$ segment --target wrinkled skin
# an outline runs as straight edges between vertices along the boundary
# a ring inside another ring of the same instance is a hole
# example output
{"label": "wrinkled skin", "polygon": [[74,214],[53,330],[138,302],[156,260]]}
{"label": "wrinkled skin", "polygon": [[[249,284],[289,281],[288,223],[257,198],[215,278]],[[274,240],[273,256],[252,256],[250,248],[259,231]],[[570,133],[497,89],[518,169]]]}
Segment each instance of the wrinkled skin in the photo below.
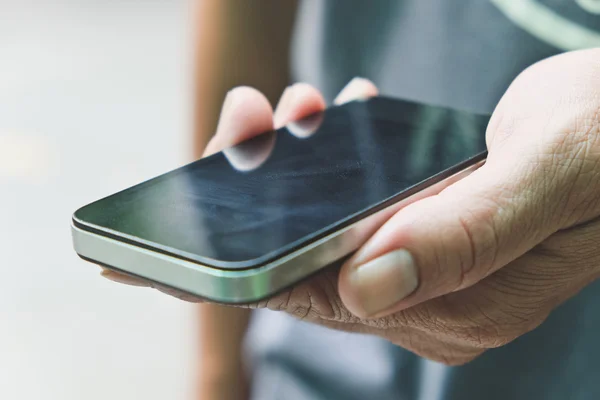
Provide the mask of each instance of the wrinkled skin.
{"label": "wrinkled skin", "polygon": [[[526,70],[512,83],[495,110],[486,134],[489,156],[485,165],[469,176],[434,195],[403,208],[390,218],[353,257],[341,266],[329,268],[313,278],[276,297],[250,306],[284,311],[303,319],[338,329],[377,335],[427,358],[452,365],[468,362],[486,350],[504,345],[540,325],[553,309],[597,278],[600,272],[600,49],[562,54],[535,64]],[[207,150],[209,154],[270,129],[325,108],[321,94],[307,85],[302,84],[291,87],[281,101],[274,118],[265,97],[249,87],[233,90],[222,114],[219,130]],[[418,283],[408,296],[373,314],[363,306],[370,296],[383,296],[376,284],[362,285],[352,275],[360,266],[396,249],[407,249],[415,261]],[[374,86],[366,80],[355,80],[340,93],[339,102],[377,94]],[[146,284],[105,271],[107,277],[127,283]]]}

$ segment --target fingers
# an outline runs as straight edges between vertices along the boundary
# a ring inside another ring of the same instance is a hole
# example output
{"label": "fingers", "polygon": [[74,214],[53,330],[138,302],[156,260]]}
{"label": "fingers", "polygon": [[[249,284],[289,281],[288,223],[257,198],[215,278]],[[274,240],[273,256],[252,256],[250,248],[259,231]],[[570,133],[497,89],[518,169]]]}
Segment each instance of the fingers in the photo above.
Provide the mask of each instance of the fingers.
{"label": "fingers", "polygon": [[[275,112],[274,119],[275,128],[286,126],[291,133],[299,138],[306,138],[313,134],[318,128],[321,122],[321,118],[299,121],[299,120],[319,112],[326,108],[326,104],[320,92],[310,85],[303,83],[297,83],[286,89],[283,94]],[[374,84],[368,80],[363,78],[355,78],[341,91],[334,101],[334,105],[340,105],[350,101],[369,98],[377,95],[378,91]]]}
{"label": "fingers", "polygon": [[[305,83],[297,83],[287,88],[282,95],[274,114],[268,101],[264,95],[257,90],[249,87],[238,87],[229,92],[224,103],[217,132],[208,145],[204,156],[210,155],[263,133],[270,131],[274,128],[279,128],[289,123],[311,115],[325,109],[326,104],[320,92],[312,86]],[[334,104],[341,104],[352,100],[363,99],[377,95],[377,89],[373,83],[363,78],[355,78],[343,89],[335,100]]]}
{"label": "fingers", "polygon": [[150,287],[150,282],[142,280],[143,279],[136,278],[123,274],[107,269],[103,268],[101,272],[101,276],[114,282],[115,282],[132,286],[146,287]]}
{"label": "fingers", "polygon": [[495,165],[485,165],[476,172],[447,188],[439,194],[414,203],[401,210],[382,226],[376,234],[342,268],[339,279],[340,295],[347,308],[360,317],[376,317],[388,315],[435,297],[468,287],[520,256],[554,232],[553,227],[542,223],[543,213],[531,192],[536,189],[527,182],[527,177],[516,175],[510,167],[502,169]]}
{"label": "fingers", "polygon": [[[276,129],[326,109],[326,103],[321,93],[316,89],[310,85],[305,83],[296,83],[285,90],[278,104],[274,114],[274,125]],[[368,80],[363,78],[354,78],[340,93],[333,102],[338,105],[355,100],[366,99],[377,95],[378,91],[374,84]],[[291,127],[292,133],[298,136],[306,136],[295,132]]]}
{"label": "fingers", "polygon": [[154,288],[164,293],[185,301],[197,303],[202,302],[202,299],[187,293],[186,293],[145,280],[103,268],[101,274],[101,276],[114,282],[131,286]]}

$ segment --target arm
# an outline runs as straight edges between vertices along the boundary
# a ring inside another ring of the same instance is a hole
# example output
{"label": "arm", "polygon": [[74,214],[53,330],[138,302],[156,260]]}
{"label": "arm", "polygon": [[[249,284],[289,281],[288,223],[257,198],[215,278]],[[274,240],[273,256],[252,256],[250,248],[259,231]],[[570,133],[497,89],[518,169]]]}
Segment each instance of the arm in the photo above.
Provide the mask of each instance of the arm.
{"label": "arm", "polygon": [[247,397],[247,378],[244,369],[244,364],[242,348],[243,340],[250,317],[250,310],[243,308],[231,308],[214,304],[199,304],[198,309],[200,341],[199,358],[200,362],[199,375],[197,380],[198,388],[198,398],[205,399],[243,399]]}
{"label": "arm", "polygon": [[[200,3],[197,35],[196,108],[196,118],[195,153],[201,155],[216,129],[221,105],[228,90],[239,85],[253,86],[263,91],[272,105],[289,82],[288,65],[289,44],[295,9],[295,1],[263,0],[259,3],[234,0],[205,0]],[[246,382],[243,369],[242,344],[250,316],[250,309],[230,308],[209,304],[202,304],[198,308],[200,342],[199,351],[200,367],[198,381],[199,399],[240,399],[247,396]]]}

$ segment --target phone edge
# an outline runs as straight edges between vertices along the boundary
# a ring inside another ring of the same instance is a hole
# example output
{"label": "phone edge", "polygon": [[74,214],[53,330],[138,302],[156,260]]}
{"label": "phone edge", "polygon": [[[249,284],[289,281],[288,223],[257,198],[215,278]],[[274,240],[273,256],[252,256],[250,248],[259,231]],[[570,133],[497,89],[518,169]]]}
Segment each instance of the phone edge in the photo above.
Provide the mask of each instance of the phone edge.
{"label": "phone edge", "polygon": [[174,289],[211,301],[228,304],[241,304],[257,301],[271,296],[293,285],[354,252],[367,240],[370,235],[394,213],[411,203],[438,193],[444,188],[472,173],[485,163],[484,158],[418,192],[402,199],[364,218],[312,242],[261,267],[243,270],[225,270],[172,256],[84,230],[71,223],[72,236],[74,249],[82,259]]}

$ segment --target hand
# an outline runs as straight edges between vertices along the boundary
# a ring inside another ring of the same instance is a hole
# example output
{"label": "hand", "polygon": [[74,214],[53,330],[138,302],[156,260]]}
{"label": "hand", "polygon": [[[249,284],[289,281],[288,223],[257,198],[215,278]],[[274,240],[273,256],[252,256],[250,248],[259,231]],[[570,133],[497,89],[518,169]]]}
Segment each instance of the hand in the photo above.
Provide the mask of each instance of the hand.
{"label": "hand", "polygon": [[[401,209],[340,269],[328,269],[287,292],[253,306],[286,311],[301,318],[335,328],[378,335],[427,358],[454,365],[468,362],[487,349],[502,346],[538,326],[553,309],[597,278],[600,270],[600,50],[586,50],[550,58],[527,69],[511,85],[496,108],[486,134],[489,154],[486,164],[474,173],[437,194]],[[314,90],[302,86],[309,95],[295,96],[278,107],[275,120],[280,123],[303,116],[303,110],[322,108],[322,100]],[[239,99],[235,106],[225,108],[221,123],[242,131],[256,121],[271,121],[268,106],[241,115],[250,100],[242,107]],[[234,143],[234,139],[220,132],[211,148]],[[249,129],[241,137],[252,136]]]}

